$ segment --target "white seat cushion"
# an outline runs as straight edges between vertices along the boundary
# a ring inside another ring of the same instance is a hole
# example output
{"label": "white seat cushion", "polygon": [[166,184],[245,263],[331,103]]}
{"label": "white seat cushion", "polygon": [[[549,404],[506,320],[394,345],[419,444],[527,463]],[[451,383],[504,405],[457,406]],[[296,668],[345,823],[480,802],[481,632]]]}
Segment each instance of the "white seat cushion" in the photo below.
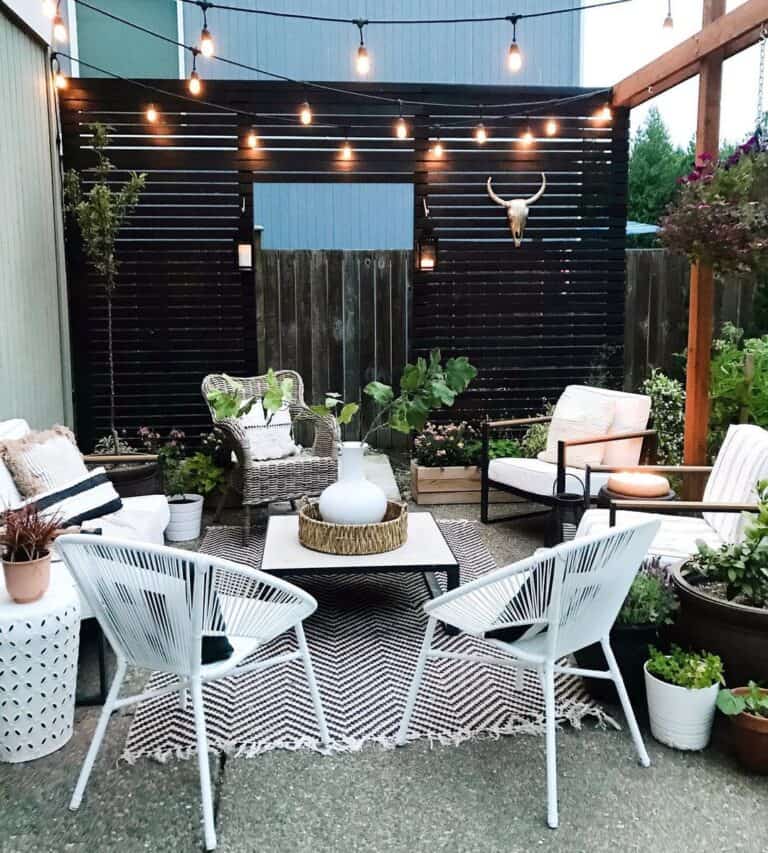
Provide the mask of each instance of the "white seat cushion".
{"label": "white seat cushion", "polygon": [[[10,472],[2,459],[0,459],[0,512],[19,504],[24,499],[16,485]],[[0,422],[0,443],[6,440],[18,440],[25,437],[30,431],[29,425],[25,420],[17,418]]]}
{"label": "white seat cushion", "polygon": [[[651,400],[648,396],[607,389],[594,388],[593,392],[602,394],[615,401],[614,417],[609,430],[610,433],[633,432],[647,428],[651,406]],[[639,438],[605,443],[602,463],[607,466],[637,465],[640,461],[643,439]]]}
{"label": "white seat cushion", "polygon": [[[656,520],[661,521],[661,527],[649,550],[650,554],[666,558],[670,562],[678,562],[697,552],[697,543],[701,541],[713,548],[719,548],[723,543],[722,538],[704,519],[679,515],[650,513],[633,511],[618,511],[616,517],[616,527],[622,527],[645,521]],[[605,533],[610,529],[608,509],[591,509],[584,514],[577,529],[576,537]]]}
{"label": "white seat cushion", "polygon": [[26,436],[30,432],[30,428],[28,424],[24,419],[17,418],[0,422],[0,441],[9,440],[18,440]]}
{"label": "white seat cushion", "polygon": [[[615,409],[615,400],[608,395],[590,387],[573,385],[565,388],[557,403],[549,426],[546,449],[539,454],[538,458],[542,461],[557,464],[558,441],[579,439],[595,436],[604,436],[609,432],[614,419]],[[604,456],[606,443],[588,444],[567,448],[566,461],[572,466],[583,467],[587,464],[600,464]]]}
{"label": "white seat cushion", "polygon": [[[539,459],[513,458],[492,459],[489,464],[489,480],[534,494],[552,497],[556,491],[557,466]],[[566,493],[584,494],[585,470],[578,468],[566,467]],[[607,481],[609,474],[593,473],[590,479],[590,491],[592,496],[596,496],[600,489]]]}

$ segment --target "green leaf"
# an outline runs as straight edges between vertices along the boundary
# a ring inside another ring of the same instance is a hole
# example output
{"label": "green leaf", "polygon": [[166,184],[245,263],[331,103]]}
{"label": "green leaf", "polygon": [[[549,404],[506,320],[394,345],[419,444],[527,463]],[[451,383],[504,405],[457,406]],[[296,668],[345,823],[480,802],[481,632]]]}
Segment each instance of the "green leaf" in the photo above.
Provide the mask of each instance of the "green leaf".
{"label": "green leaf", "polygon": [[326,406],[317,404],[319,405],[312,405],[309,407],[311,411],[321,417],[328,417],[331,413]]}
{"label": "green leaf", "polygon": [[746,700],[741,696],[734,694],[729,689],[723,689],[719,691],[717,698],[717,707],[723,713],[730,716],[737,715],[743,712],[746,707]]}
{"label": "green leaf", "polygon": [[435,380],[431,383],[432,397],[438,402],[436,403],[448,406],[454,405],[455,397],[454,392],[444,382]]}
{"label": "green leaf", "polygon": [[467,357],[461,356],[462,357],[448,359],[445,369],[446,384],[457,394],[462,393],[477,375],[477,369],[469,363]]}
{"label": "green leaf", "polygon": [[359,409],[359,405],[356,403],[346,403],[343,407],[337,418],[339,424],[348,424]]}
{"label": "green leaf", "polygon": [[381,406],[385,406],[391,403],[394,398],[394,393],[392,387],[383,383],[376,381],[372,381],[365,386],[364,393],[371,397],[375,402]]}
{"label": "green leaf", "polygon": [[402,391],[407,392],[413,392],[419,388],[426,374],[426,364],[423,359],[419,359],[420,364],[414,365],[410,364],[406,364],[403,371],[400,384]]}

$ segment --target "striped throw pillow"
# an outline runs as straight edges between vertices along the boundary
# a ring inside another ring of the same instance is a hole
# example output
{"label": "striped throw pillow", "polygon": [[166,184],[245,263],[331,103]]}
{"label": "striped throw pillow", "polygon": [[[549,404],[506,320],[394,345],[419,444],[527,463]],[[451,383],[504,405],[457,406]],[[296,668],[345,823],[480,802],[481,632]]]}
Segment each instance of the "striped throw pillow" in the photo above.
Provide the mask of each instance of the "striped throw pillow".
{"label": "striped throw pillow", "polygon": [[41,514],[47,517],[60,517],[60,527],[79,525],[85,521],[101,517],[116,512],[122,508],[122,501],[108,477],[104,468],[96,468],[80,477],[54,489],[29,498],[17,507],[36,504]]}

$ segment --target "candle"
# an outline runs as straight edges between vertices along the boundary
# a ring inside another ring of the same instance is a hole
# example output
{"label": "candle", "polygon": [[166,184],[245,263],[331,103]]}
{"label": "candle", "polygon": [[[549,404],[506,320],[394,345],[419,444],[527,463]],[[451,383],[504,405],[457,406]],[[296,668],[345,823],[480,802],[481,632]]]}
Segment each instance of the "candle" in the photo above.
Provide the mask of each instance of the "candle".
{"label": "candle", "polygon": [[650,473],[640,472],[620,472],[611,475],[606,484],[609,491],[626,496],[647,498],[662,497],[668,495],[670,488],[668,480],[662,476]]}

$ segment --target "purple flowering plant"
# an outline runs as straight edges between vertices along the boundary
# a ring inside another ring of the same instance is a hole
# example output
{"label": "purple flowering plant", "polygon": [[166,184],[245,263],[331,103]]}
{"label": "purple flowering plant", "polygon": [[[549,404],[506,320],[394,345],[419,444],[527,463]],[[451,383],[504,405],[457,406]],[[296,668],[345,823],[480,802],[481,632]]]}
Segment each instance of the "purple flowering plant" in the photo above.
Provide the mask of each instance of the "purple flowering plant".
{"label": "purple flowering plant", "polygon": [[421,433],[414,439],[413,456],[418,465],[429,467],[466,466],[476,464],[480,446],[478,431],[464,421],[457,424],[452,423],[440,425],[429,422]]}
{"label": "purple flowering plant", "polygon": [[662,220],[660,237],[667,248],[674,252],[687,255],[692,262],[711,265],[717,272],[759,271],[768,268],[768,146],[758,132],[722,161],[706,153],[699,156],[698,161],[691,173],[680,179],[680,193]]}

